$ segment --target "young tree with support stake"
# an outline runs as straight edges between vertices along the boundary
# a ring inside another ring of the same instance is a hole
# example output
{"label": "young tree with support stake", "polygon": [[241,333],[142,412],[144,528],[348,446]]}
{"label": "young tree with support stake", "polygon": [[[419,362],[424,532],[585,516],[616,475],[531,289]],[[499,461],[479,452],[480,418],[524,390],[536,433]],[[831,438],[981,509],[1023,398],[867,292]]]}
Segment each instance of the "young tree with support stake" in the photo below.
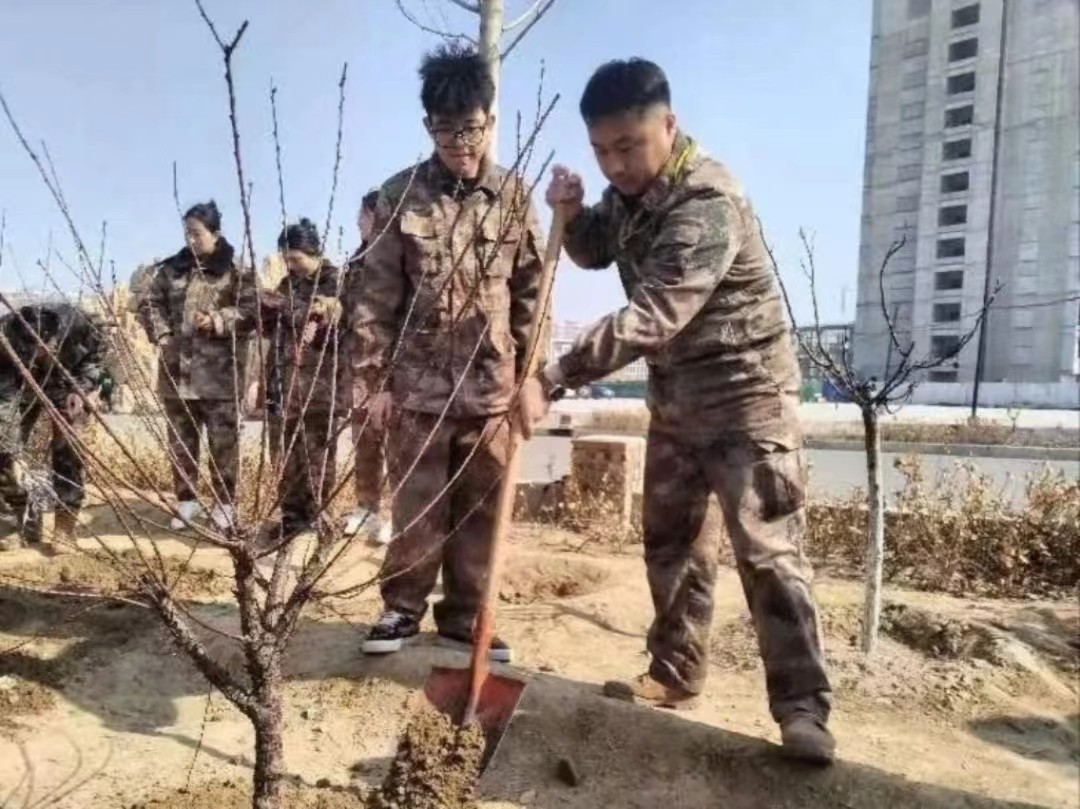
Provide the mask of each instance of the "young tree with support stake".
{"label": "young tree with support stake", "polygon": [[881,415],[908,402],[927,372],[951,363],[977,333],[1000,288],[1000,284],[989,292],[970,329],[946,352],[916,356],[914,340],[904,341],[899,334],[895,307],[890,311],[885,292],[885,275],[892,259],[906,245],[906,238],[895,241],[885,253],[878,272],[879,300],[889,339],[889,358],[883,379],[863,378],[854,367],[851,351],[831,352],[824,345],[818,303],[813,239],[804,231],[799,231],[805,257],[800,264],[809,284],[813,315],[811,335],[807,336],[797,328],[788,292],[771,249],[770,253],[799,348],[811,363],[827,377],[842,395],[859,408],[863,424],[867,475],[867,503],[868,511],[864,609],[861,645],[863,652],[869,655],[874,652],[879,634],[885,549],[885,516],[880,425]]}

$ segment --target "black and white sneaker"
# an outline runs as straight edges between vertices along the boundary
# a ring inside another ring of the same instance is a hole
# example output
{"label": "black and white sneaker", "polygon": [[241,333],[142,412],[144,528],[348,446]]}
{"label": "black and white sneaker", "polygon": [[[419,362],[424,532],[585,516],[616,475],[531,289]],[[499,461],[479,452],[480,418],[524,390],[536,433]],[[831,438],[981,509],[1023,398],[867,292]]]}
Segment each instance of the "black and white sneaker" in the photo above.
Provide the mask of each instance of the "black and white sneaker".
{"label": "black and white sneaker", "polygon": [[364,654],[375,655],[395,653],[401,650],[405,643],[419,634],[419,623],[414,619],[394,610],[388,610],[383,612],[362,643],[362,650]]}
{"label": "black and white sneaker", "polygon": [[[511,646],[495,635],[491,641],[489,651],[489,658],[492,662],[503,663],[511,663],[513,658]],[[471,650],[474,642],[470,633],[461,633],[439,630],[438,637],[454,648],[464,647]]]}

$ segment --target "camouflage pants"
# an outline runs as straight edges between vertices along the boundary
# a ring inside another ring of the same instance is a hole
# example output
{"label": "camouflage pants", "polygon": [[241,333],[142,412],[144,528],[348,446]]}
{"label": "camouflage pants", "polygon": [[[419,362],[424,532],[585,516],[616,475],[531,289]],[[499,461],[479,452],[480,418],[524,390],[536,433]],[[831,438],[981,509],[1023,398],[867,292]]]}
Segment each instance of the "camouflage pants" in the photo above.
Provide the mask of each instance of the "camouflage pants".
{"label": "camouflage pants", "polygon": [[[25,403],[15,399],[0,402],[0,496],[13,513],[20,515],[25,511],[30,496],[23,481],[25,465],[21,457],[42,409],[38,402]],[[84,502],[84,462],[61,429],[53,423],[49,443],[53,492],[59,504],[73,511],[78,511]]]}
{"label": "camouflage pants", "polygon": [[336,455],[338,419],[325,412],[308,412],[302,417],[291,416],[282,421],[284,443],[283,450],[287,453],[280,485],[281,508],[283,523],[308,525],[314,521],[328,504],[327,498],[334,491],[336,480]]}
{"label": "camouflage pants", "polygon": [[[803,452],[741,437],[722,441],[704,449],[684,445],[675,435],[655,426],[648,436],[643,507],[645,560],[656,615],[648,636],[648,649],[653,658],[649,673],[660,682],[696,693],[702,689],[706,675],[722,515],[731,541],[746,600],[752,616],[765,669],[771,712],[778,722],[795,710],[808,710],[824,719],[828,717],[830,687],[824,668],[816,607],[810,588],[811,571],[802,553],[805,525],[805,466]],[[709,500],[716,495],[721,515]]]}
{"label": "camouflage pants", "polygon": [[391,483],[396,493],[392,512],[395,529],[405,532],[390,545],[383,565],[381,591],[386,607],[420,619],[425,612],[441,566],[443,577],[443,600],[434,607],[434,617],[440,630],[452,633],[470,632],[478,608],[490,556],[499,481],[507,469],[509,438],[505,417],[446,419],[437,428],[438,416],[405,411],[397,417],[388,432],[388,464]]}
{"label": "camouflage pants", "polygon": [[352,440],[355,454],[354,467],[354,493],[357,506],[372,511],[378,511],[381,499],[385,459],[384,438],[367,419],[369,414],[366,408],[358,407],[353,410],[352,423]]}
{"label": "camouflage pants", "polygon": [[164,408],[169,427],[169,446],[172,463],[174,491],[179,501],[197,500],[201,432],[205,427],[209,449],[211,485],[216,501],[223,504],[235,503],[236,485],[239,469],[239,415],[235,400],[215,400],[164,398]]}

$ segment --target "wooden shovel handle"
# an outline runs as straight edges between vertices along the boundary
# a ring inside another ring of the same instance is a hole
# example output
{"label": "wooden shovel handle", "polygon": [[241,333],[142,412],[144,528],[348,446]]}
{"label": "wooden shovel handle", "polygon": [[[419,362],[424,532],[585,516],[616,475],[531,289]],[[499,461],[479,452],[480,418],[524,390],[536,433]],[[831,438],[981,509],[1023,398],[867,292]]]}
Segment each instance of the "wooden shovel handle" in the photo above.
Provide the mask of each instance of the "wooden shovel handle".
{"label": "wooden shovel handle", "polygon": [[[501,569],[502,551],[512,518],[520,460],[521,435],[512,413],[508,427],[510,431],[507,466],[499,487],[488,570],[484,585],[480,610],[474,625],[469,694],[462,723],[468,724],[474,721],[482,689],[489,672],[490,644],[494,634],[494,607]],[[537,372],[540,357],[539,344],[550,316],[552,285],[562,246],[565,224],[560,213],[555,211],[547,243],[538,293],[538,304],[531,326],[526,352],[526,362],[522,380],[527,380]]]}

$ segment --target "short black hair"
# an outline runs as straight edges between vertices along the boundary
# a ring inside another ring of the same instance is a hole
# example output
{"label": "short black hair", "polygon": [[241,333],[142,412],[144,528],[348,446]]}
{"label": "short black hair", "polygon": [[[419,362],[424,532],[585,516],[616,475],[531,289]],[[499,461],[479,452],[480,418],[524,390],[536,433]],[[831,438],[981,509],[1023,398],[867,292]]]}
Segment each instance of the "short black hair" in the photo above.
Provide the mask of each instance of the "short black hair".
{"label": "short black hair", "polygon": [[587,83],[579,104],[580,112],[587,124],[606,117],[643,110],[658,104],[670,107],[671,101],[670,85],[662,69],[653,62],[638,57],[625,60],[614,60],[604,64],[596,70]]}
{"label": "short black hair", "polygon": [[422,82],[421,100],[427,115],[464,116],[479,108],[488,114],[492,107],[495,95],[495,86],[488,65],[477,51],[460,43],[447,43],[426,54],[419,71]]}
{"label": "short black hair", "polygon": [[33,343],[33,333],[37,335],[44,343],[58,334],[60,323],[58,313],[51,311],[46,305],[25,305],[18,310],[19,316],[14,318],[12,323],[13,333],[20,339]]}
{"label": "short black hair", "polygon": [[277,242],[279,250],[298,250],[310,256],[317,256],[321,254],[321,241],[317,227],[309,218],[301,218],[298,223],[287,225],[280,234]]}
{"label": "short black hair", "polygon": [[361,209],[364,211],[374,211],[379,197],[380,191],[377,187],[366,193],[363,197],[361,203]]}
{"label": "short black hair", "polygon": [[215,201],[212,199],[208,201],[194,205],[187,210],[184,215],[183,219],[194,219],[200,222],[212,233],[220,233],[222,219],[221,214]]}

